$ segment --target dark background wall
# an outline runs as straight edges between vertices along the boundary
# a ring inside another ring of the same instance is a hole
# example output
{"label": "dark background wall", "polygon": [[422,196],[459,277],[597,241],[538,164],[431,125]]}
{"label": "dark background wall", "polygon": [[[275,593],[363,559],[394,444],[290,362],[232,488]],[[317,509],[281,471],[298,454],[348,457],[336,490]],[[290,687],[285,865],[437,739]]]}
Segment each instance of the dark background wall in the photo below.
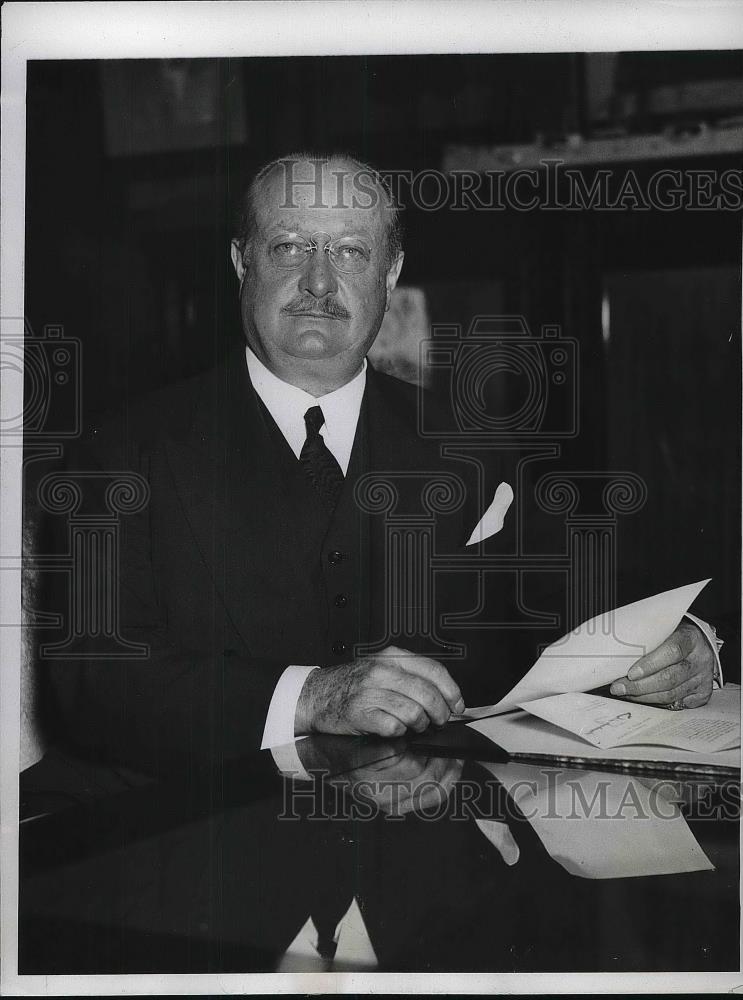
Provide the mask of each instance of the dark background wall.
{"label": "dark background wall", "polygon": [[[240,333],[228,250],[234,201],[248,172],[268,158],[300,148],[344,147],[386,169],[440,168],[452,143],[480,146],[541,141],[546,147],[569,135],[682,134],[703,120],[738,113],[735,81],[743,80],[741,53],[629,53],[615,58],[610,98],[598,101],[596,67],[581,55],[536,55],[255,59],[135,64],[90,61],[30,63],[28,75],[26,314],[35,333],[54,323],[82,341],[84,412],[114,406],[159,384],[208,367]],[[642,594],[713,576],[697,607],[730,636],[727,668],[737,674],[740,555],[740,215],[734,211],[692,211],[424,212],[408,206],[404,283],[425,289],[431,322],[468,324],[478,312],[520,313],[535,332],[543,324],[558,324],[580,343],[581,434],[566,445],[561,460],[569,469],[632,470],[644,477],[650,491],[645,508],[620,524],[620,568]],[[169,86],[193,89],[191,124],[152,116],[159,129],[142,126],[159,73]],[[694,114],[662,97],[664,89],[729,80],[730,101],[717,97]],[[632,164],[640,177],[662,166],[724,170],[740,166],[740,153]],[[203,98],[206,110],[200,124],[197,102]]]}

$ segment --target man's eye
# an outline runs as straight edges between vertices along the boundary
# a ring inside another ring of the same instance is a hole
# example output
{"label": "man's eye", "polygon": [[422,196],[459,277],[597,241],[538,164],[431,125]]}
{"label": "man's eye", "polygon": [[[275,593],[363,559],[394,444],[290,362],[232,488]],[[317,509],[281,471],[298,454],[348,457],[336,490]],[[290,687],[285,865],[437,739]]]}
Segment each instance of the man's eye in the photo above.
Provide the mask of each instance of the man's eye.
{"label": "man's eye", "polygon": [[337,248],[337,254],[343,259],[350,261],[356,261],[366,259],[368,255],[366,250],[360,246],[352,245],[343,245]]}
{"label": "man's eye", "polygon": [[297,256],[302,253],[302,248],[297,244],[290,242],[285,242],[274,245],[273,252],[278,256],[288,257]]}

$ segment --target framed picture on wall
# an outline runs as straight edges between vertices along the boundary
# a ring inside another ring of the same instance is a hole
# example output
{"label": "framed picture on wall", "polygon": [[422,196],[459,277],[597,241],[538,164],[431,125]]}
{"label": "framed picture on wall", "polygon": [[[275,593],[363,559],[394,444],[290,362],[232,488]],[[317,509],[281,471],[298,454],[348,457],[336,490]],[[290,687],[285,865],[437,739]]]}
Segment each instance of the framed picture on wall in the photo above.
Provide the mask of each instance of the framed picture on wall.
{"label": "framed picture on wall", "polygon": [[106,153],[115,157],[205,148],[211,146],[243,144],[247,138],[242,76],[238,70],[228,77],[224,75],[225,63],[209,59],[175,59],[105,60],[101,66]]}

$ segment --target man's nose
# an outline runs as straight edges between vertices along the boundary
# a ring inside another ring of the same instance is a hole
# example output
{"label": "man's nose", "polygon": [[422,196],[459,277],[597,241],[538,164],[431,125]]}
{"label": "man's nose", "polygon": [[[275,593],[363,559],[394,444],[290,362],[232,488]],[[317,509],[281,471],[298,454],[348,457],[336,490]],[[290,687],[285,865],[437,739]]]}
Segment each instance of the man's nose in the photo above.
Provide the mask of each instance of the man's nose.
{"label": "man's nose", "polygon": [[321,247],[309,254],[309,261],[302,270],[299,281],[301,291],[308,292],[315,297],[320,298],[336,292],[338,288],[336,275],[328,254]]}

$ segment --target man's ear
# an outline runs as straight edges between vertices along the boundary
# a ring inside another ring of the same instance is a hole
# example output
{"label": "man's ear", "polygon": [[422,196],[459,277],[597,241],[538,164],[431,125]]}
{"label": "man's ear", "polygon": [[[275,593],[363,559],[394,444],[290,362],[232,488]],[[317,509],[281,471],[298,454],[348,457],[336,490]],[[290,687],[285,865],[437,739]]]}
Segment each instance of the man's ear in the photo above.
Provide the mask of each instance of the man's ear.
{"label": "man's ear", "polygon": [[386,298],[385,311],[389,310],[391,302],[391,296],[399,278],[404,259],[404,252],[400,252],[395,260],[389,268],[386,275]]}
{"label": "man's ear", "polygon": [[231,240],[231,257],[232,263],[239,281],[242,285],[243,278],[245,273],[245,265],[242,252],[236,239]]}

